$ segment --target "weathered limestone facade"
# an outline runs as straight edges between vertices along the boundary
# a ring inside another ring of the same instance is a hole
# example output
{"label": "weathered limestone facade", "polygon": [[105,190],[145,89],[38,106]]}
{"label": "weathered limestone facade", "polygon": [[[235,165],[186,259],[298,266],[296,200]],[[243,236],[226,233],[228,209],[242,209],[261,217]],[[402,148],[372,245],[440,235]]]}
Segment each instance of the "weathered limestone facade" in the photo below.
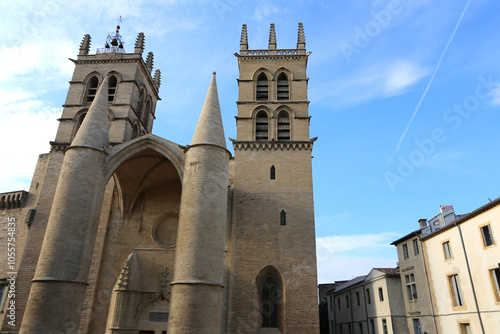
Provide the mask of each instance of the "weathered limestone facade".
{"label": "weathered limestone facade", "polygon": [[[214,73],[191,145],[185,147],[151,134],[160,86],[160,70],[153,71],[153,53],[143,58],[144,34],[139,34],[132,54],[124,51],[118,29],[108,37],[107,46],[90,55],[90,36],[86,35],[82,42],[55,139],[50,153],[40,155],[29,192],[0,193],[1,238],[0,249],[6,251],[10,220],[16,222],[16,263],[9,270],[6,256],[0,259],[1,333],[121,333],[152,334],[175,333],[319,333],[317,295],[311,157],[313,142],[309,136],[305,37],[300,24],[296,49],[277,49],[274,28],[272,24],[268,50],[250,50],[244,25],[238,63],[240,67],[238,113],[237,117],[238,137],[233,142],[234,158],[226,147]],[[9,272],[16,272],[15,298],[7,298]],[[16,302],[15,327],[11,322],[7,308],[11,301]]]}

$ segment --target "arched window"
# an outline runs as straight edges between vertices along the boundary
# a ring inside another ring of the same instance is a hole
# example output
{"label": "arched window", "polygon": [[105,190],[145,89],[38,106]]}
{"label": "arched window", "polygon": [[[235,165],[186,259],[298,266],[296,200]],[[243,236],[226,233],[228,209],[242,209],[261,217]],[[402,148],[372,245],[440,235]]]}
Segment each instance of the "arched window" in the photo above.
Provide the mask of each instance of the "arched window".
{"label": "arched window", "polygon": [[280,225],[286,225],[286,213],[283,209],[280,214]]}
{"label": "arched window", "polygon": [[148,99],[147,103],[146,101],[146,106],[144,112],[144,113],[142,116],[142,121],[145,129],[147,130],[148,128],[148,119],[150,114],[152,110],[152,107],[151,100]]}
{"label": "arched window", "polygon": [[277,284],[276,280],[272,274],[268,273],[264,278],[262,286],[262,303],[261,307],[262,317],[262,328],[278,328],[278,300],[279,296]]}
{"label": "arched window", "polygon": [[109,77],[108,82],[108,102],[112,103],[114,100],[116,92],[117,84],[117,80],[116,76],[113,75]]}
{"label": "arched window", "polygon": [[270,179],[273,180],[276,178],[276,170],[274,164],[272,167],[271,165],[270,172]]}
{"label": "arched window", "polygon": [[268,90],[268,79],[266,75],[267,74],[262,73],[258,76],[257,81],[257,85],[256,90],[257,88],[256,96],[256,100],[268,100],[269,93]]}
{"label": "arched window", "polygon": [[94,99],[97,92],[97,90],[99,82],[97,77],[95,76],[94,76],[89,80],[87,90],[86,103],[91,103]]}
{"label": "arched window", "polygon": [[277,129],[277,134],[278,140],[285,141],[289,141],[290,139],[290,118],[288,112],[284,110],[283,110],[278,113]]}
{"label": "arched window", "polygon": [[86,112],[84,112],[80,114],[76,120],[75,128],[73,138],[75,137],[84,120],[86,116]]}
{"label": "arched window", "polygon": [[137,123],[133,125],[132,139],[133,139],[139,136],[139,127]]}
{"label": "arched window", "polygon": [[139,97],[136,109],[136,113],[139,119],[141,117],[143,105],[144,105],[145,95],[145,90],[143,87],[140,91]]}
{"label": "arched window", "polygon": [[285,73],[281,73],[278,77],[277,86],[277,100],[289,100],[289,86],[288,77]]}
{"label": "arched window", "polygon": [[268,114],[263,110],[262,110],[257,113],[256,118],[256,133],[255,140],[258,141],[268,141]]}

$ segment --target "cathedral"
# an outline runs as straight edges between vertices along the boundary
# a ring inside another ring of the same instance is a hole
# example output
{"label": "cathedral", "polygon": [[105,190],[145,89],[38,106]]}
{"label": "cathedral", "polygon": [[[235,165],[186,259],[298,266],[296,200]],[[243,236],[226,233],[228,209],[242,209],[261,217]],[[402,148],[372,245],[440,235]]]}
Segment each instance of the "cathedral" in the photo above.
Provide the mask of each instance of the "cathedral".
{"label": "cathedral", "polygon": [[0,238],[0,272],[1,333],[206,334],[228,333],[233,334],[318,334],[319,328],[311,153],[315,139],[310,137],[306,71],[308,56],[303,27],[299,22],[296,49],[277,49],[275,26],[271,24],[268,49],[249,49],[246,24],[242,29],[239,53],[235,53],[239,69],[236,124],[238,137],[231,140],[234,154],[227,149],[214,71],[191,143],[183,146],[152,134],[157,104],[160,99],[161,72],[153,69],[153,52],[144,57],[144,33],[139,33],[132,53],[125,52],[118,29],[109,36],[105,46],[90,54],[90,36],[85,34],[76,59],[71,59],[75,67],[50,153],[40,154],[29,191],[0,193],[0,213],[2,232]]}

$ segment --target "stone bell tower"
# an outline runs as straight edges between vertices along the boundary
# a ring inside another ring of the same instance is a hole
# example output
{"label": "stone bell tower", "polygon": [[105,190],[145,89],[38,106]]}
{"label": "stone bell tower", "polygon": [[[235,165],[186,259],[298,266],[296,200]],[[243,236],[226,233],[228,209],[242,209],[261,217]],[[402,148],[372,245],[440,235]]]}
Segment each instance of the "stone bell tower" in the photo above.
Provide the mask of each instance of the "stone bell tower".
{"label": "stone bell tower", "polygon": [[248,49],[247,25],[243,25],[238,57],[239,73],[239,91],[237,123],[237,139],[233,141],[235,157],[234,162],[231,263],[228,333],[319,333],[318,315],[315,240],[311,156],[314,139],[310,139],[306,70],[309,53],[305,50],[305,37],[301,22],[298,29],[297,47],[292,49],[277,49],[275,26],[271,24],[268,48],[259,50]]}
{"label": "stone bell tower", "polygon": [[70,59],[75,65],[75,70],[71,81],[55,141],[51,144],[57,148],[65,148],[71,143],[82,123],[101,83],[105,74],[109,74],[108,104],[110,123],[110,145],[115,145],[135,138],[145,134],[151,133],[155,115],[156,104],[160,99],[158,94],[161,81],[161,74],[158,68],[153,75],[153,67],[154,55],[150,51],[144,61],[142,54],[144,49],[145,39],[143,32],[138,34],[133,52],[126,53],[122,39],[119,32],[120,26],[117,26],[116,31],[108,35],[104,48],[98,48],[96,54],[89,54],[91,38],[88,34],[84,36],[77,59]]}

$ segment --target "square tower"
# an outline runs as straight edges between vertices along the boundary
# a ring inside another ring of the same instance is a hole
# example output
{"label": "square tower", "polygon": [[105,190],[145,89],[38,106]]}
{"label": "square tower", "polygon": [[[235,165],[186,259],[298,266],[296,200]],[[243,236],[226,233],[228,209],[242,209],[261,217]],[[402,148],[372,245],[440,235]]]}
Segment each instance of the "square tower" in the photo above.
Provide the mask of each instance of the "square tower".
{"label": "square tower", "polygon": [[314,139],[309,139],[309,123],[306,70],[309,53],[306,52],[303,28],[299,23],[297,49],[278,49],[274,24],[271,24],[269,43],[269,48],[264,50],[249,50],[246,25],[243,26],[239,54],[237,54],[239,69],[239,93],[237,123],[237,139],[233,141],[235,156],[234,160],[233,203],[230,258],[229,326],[228,333],[319,333],[318,315],[317,282],[311,156]]}

